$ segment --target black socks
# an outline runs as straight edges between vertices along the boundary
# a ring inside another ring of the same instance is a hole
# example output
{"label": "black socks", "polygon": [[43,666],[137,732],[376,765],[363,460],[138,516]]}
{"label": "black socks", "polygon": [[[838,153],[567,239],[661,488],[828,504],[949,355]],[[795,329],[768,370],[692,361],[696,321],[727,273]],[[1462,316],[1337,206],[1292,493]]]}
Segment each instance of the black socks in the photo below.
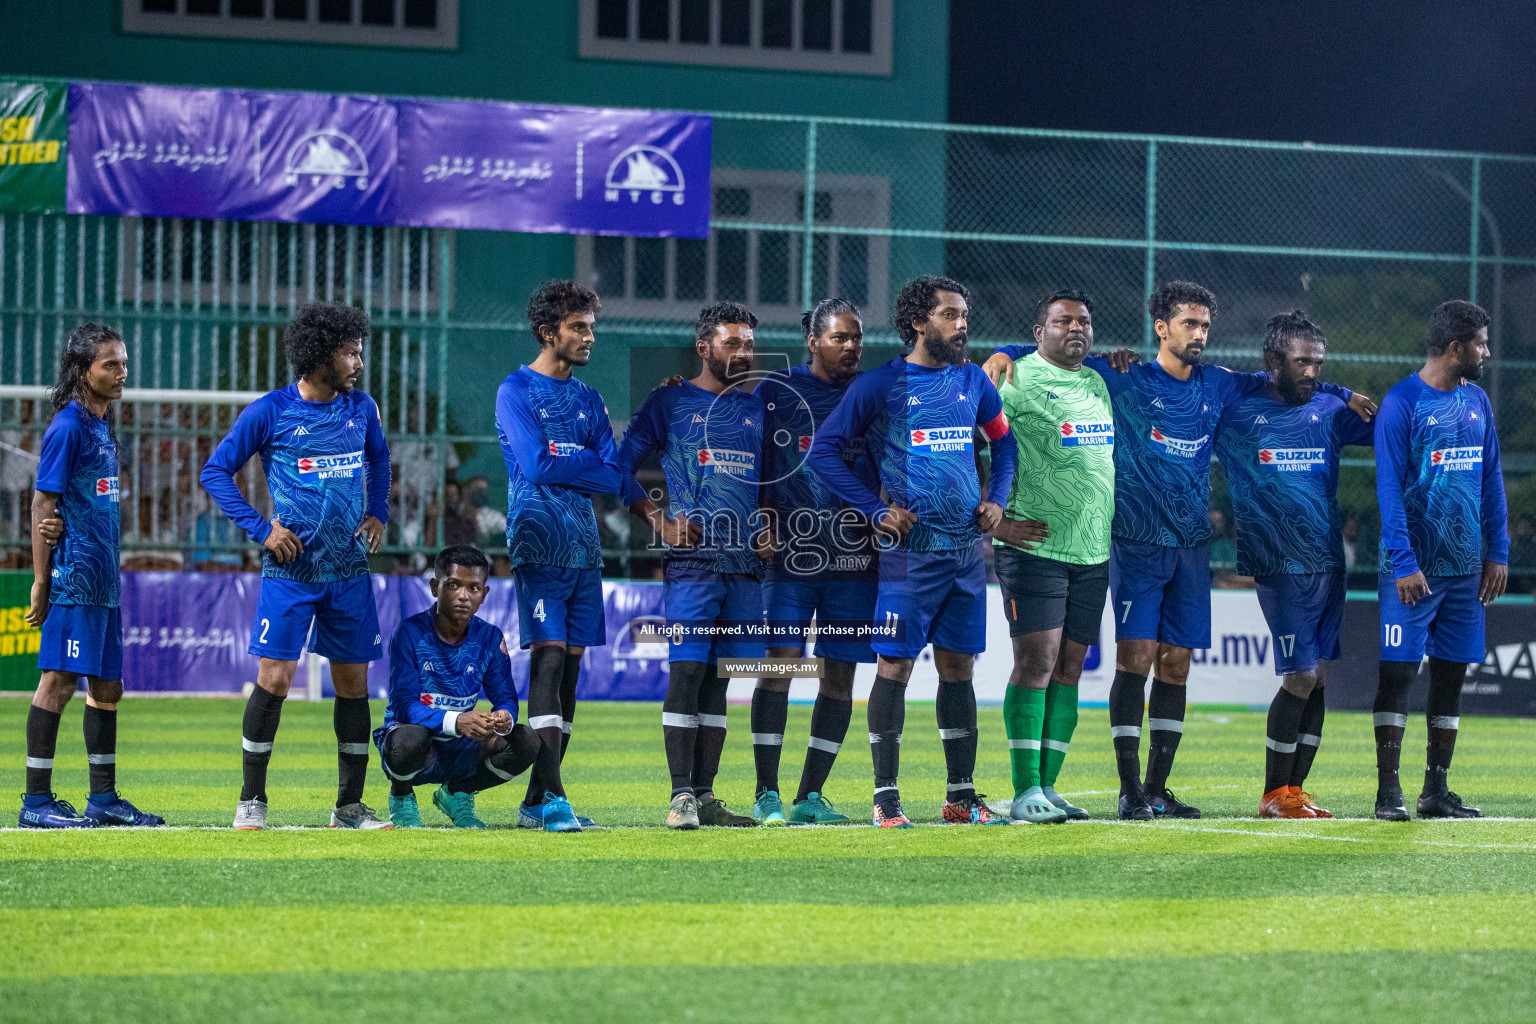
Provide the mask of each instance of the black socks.
{"label": "black socks", "polygon": [[1424,793],[1443,793],[1447,791],[1447,775],[1454,752],[1459,726],[1459,715],[1461,691],[1466,674],[1466,665],[1430,657],[1429,661],[1430,683],[1426,708],[1428,729],[1428,739]]}
{"label": "black socks", "polygon": [[767,791],[779,792],[779,769],[785,731],[787,724],[789,695],[787,691],[771,690],[759,685],[754,691],[751,702],[750,724],[756,773],[756,794]]}
{"label": "black socks", "polygon": [[707,664],[704,679],[699,688],[698,721],[692,781],[693,793],[702,799],[712,794],[713,783],[717,773],[725,742],[727,729],[727,697],[728,679],[717,676],[716,664]]}
{"label": "black socks", "polygon": [[1290,785],[1297,751],[1300,722],[1309,702],[1281,686],[1269,709],[1267,726],[1264,794]]}
{"label": "black socks", "polygon": [[868,702],[868,728],[874,768],[875,785],[874,798],[876,802],[889,799],[899,799],[898,782],[901,738],[904,725],[905,709],[905,684],[877,675]]}
{"label": "black socks", "polygon": [[1409,662],[1384,661],[1379,664],[1378,692],[1373,705],[1373,722],[1376,745],[1379,791],[1400,790],[1399,770],[1402,739],[1406,728],[1409,689],[1418,668],[1417,663]]}
{"label": "black socks", "polygon": [[334,699],[333,722],[338,744],[338,785],[337,808],[361,801],[363,794],[369,758],[369,743],[371,724],[370,708],[366,697],[348,698],[338,696]]}
{"label": "black socks", "polygon": [[1146,677],[1132,672],[1117,669],[1108,695],[1112,738],[1121,786],[1121,796],[1140,790],[1141,785],[1139,749],[1145,699]]}
{"label": "black socks", "polygon": [[1301,787],[1308,776],[1319,747],[1325,714],[1325,695],[1323,683],[1319,682],[1312,690],[1308,699],[1299,724],[1298,745],[1288,785]]}
{"label": "black socks", "polygon": [[539,757],[531,776],[525,803],[531,806],[540,803],[546,791],[561,797],[565,795],[559,769],[560,754],[563,750],[564,720],[561,699],[567,653],[561,646],[546,645],[533,647],[530,653],[530,676],[528,698],[528,727],[534,731],[542,745],[556,753],[553,758]]}
{"label": "black socks", "polygon": [[267,800],[266,785],[268,766],[279,725],[284,697],[274,695],[257,685],[247,700],[242,729],[242,760],[243,782],[240,799],[244,801],[254,799]]}
{"label": "black socks", "polygon": [[1148,708],[1149,739],[1147,769],[1144,788],[1148,794],[1155,795],[1163,792],[1182,734],[1186,708],[1186,687],[1172,685],[1154,677]]}
{"label": "black socks", "polygon": [[950,802],[960,802],[975,798],[973,776],[978,744],[977,727],[977,707],[972,679],[960,681],[940,681],[936,701],[936,717],[945,756],[947,775],[947,790],[946,799]]}
{"label": "black socks", "polygon": [[668,688],[663,703],[662,719],[665,749],[673,795],[693,792],[692,783],[699,715],[700,687],[710,667],[703,662],[675,661],[670,664]]}
{"label": "black socks", "polygon": [[87,702],[84,712],[83,729],[89,775],[89,791],[93,796],[115,793],[117,724],[117,710],[97,707]]}
{"label": "black socks", "polygon": [[804,800],[812,793],[821,793],[844,740],[851,721],[852,701],[836,699],[823,694],[816,699],[812,714],[808,747],[796,801]]}
{"label": "black socks", "polygon": [[26,764],[26,794],[30,796],[48,796],[51,792],[51,778],[61,714],[33,705],[29,709],[26,727],[27,759]]}

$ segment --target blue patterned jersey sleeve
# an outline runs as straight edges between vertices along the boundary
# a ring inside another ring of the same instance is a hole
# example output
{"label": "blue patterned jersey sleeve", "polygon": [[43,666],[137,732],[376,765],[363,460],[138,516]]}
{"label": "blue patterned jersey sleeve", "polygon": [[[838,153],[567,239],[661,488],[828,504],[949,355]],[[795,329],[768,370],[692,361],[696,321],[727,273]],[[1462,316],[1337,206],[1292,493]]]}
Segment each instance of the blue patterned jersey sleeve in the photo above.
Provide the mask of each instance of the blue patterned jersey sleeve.
{"label": "blue patterned jersey sleeve", "polygon": [[1375,446],[1375,423],[1362,418],[1353,410],[1346,406],[1337,410],[1334,416],[1334,431],[1338,447],[1351,446]]}
{"label": "blue patterned jersey sleeve", "polygon": [[649,395],[632,417],[619,448],[619,462],[622,473],[622,500],[629,506],[646,496],[636,477],[637,470],[647,457],[661,448],[667,436],[665,401],[666,388],[659,388]]}
{"label": "blue patterned jersey sleeve", "polygon": [[83,443],[86,439],[84,431],[71,424],[66,428],[60,418],[60,429],[49,429],[44,435],[35,485],[36,491],[60,496],[66,491]]}
{"label": "blue patterned jersey sleeve", "polygon": [[443,732],[445,710],[421,702],[422,689],[417,658],[414,630],[403,623],[391,639],[389,665],[389,703],[395,721],[423,726],[438,734]]}
{"label": "blue patterned jersey sleeve", "polygon": [[863,437],[878,414],[884,409],[886,402],[883,392],[888,375],[884,368],[864,372],[850,385],[841,401],[815,434],[806,461],[828,488],[850,506],[862,512],[871,522],[878,523],[888,507],[873,490],[852,471],[842,458],[842,452],[854,438]]}
{"label": "blue patterned jersey sleeve", "polygon": [[1409,463],[1412,420],[1412,406],[1396,392],[1389,392],[1382,402],[1377,419],[1375,434],[1378,503],[1381,526],[1380,545],[1392,565],[1395,577],[1400,579],[1418,573],[1420,569],[1413,551],[1408,528],[1404,491],[1412,468]]}
{"label": "blue patterned jersey sleeve", "polygon": [[991,459],[987,500],[1006,507],[1017,465],[1018,457],[1016,441],[1003,413],[1001,398],[996,389],[988,386],[981,388],[978,404],[977,425],[988,436]]}
{"label": "blue patterned jersey sleeve", "polygon": [[601,453],[588,448],[567,456],[556,456],[548,451],[525,386],[513,376],[506,379],[498,390],[496,415],[501,431],[504,458],[510,463],[514,462],[525,478],[537,486],[563,486],[589,493],[616,493],[620,482],[616,466],[606,463]]}
{"label": "blue patterned jersey sleeve", "polygon": [[361,395],[366,408],[366,418],[364,453],[366,467],[367,499],[367,514],[382,523],[389,522],[388,500],[391,487],[392,471],[390,454],[384,434],[378,408],[371,396]]}
{"label": "blue patterned jersey sleeve", "polygon": [[482,687],[494,710],[508,710],[514,724],[519,720],[519,702],[511,671],[510,659],[505,639],[500,630],[492,627],[487,645],[487,661],[482,676]]}
{"label": "blue patterned jersey sleeve", "polygon": [[[244,409],[231,430],[212,452],[200,475],[200,482],[215,503],[254,542],[263,543],[271,531],[271,524],[243,497],[233,478],[250,458],[268,444],[277,409],[269,395]],[[389,475],[386,465],[385,480],[385,495],[387,499]]]}
{"label": "blue patterned jersey sleeve", "polygon": [[1481,499],[1482,530],[1486,546],[1486,559],[1506,566],[1509,561],[1510,542],[1508,532],[1508,509],[1501,468],[1500,446],[1490,403],[1484,393],[1482,401],[1485,430],[1482,489]]}

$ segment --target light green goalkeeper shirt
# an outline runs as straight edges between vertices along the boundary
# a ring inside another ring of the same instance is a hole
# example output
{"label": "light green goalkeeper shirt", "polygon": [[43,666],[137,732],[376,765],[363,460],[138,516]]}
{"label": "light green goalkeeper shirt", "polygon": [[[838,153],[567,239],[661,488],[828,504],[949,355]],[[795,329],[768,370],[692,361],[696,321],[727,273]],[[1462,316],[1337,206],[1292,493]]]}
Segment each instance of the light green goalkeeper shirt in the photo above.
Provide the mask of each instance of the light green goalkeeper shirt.
{"label": "light green goalkeeper shirt", "polygon": [[1075,372],[1057,367],[1034,352],[1015,361],[1014,379],[1000,387],[1003,408],[1018,446],[1018,464],[1007,507],[1008,518],[1041,520],[1048,525],[1051,537],[1030,551],[1035,555],[1075,564],[1097,564],[1109,559],[1111,527],[1114,511],[1113,419],[1110,395],[1101,375],[1085,366]]}

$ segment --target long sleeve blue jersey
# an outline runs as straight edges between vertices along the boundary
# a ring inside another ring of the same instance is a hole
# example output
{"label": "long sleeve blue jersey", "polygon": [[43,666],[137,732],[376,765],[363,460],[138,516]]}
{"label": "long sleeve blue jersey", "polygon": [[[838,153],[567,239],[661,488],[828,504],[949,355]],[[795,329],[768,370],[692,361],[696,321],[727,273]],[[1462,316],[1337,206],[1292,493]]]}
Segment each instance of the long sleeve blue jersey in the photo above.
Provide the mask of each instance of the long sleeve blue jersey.
{"label": "long sleeve blue jersey", "polygon": [[[1228,406],[1268,386],[1269,375],[1244,373],[1213,365],[1196,364],[1188,380],[1178,380],[1155,361],[1134,363],[1125,374],[1114,370],[1103,356],[1089,356],[1083,364],[1102,374],[1110,391],[1115,423],[1116,510],[1111,534],[1116,539],[1175,548],[1200,547],[1209,541],[1210,465],[1213,438],[1220,418]],[[1035,346],[1006,345],[998,350],[1013,360],[1034,350]],[[1319,382],[1319,390],[1347,401],[1353,396],[1350,390]]]}
{"label": "long sleeve blue jersey", "polygon": [[1467,382],[1447,393],[1429,385],[1416,373],[1395,385],[1382,401],[1376,427],[1377,491],[1381,522],[1381,571],[1401,579],[1420,571],[1430,576],[1462,576],[1480,573],[1483,559],[1507,565],[1509,553],[1506,500],[1501,470],[1499,444],[1488,397],[1481,388]]}
{"label": "long sleeve blue jersey", "polygon": [[[845,395],[847,388],[821,379],[804,364],[766,377],[755,390],[765,408],[763,484],[766,498],[776,513],[782,546],[769,568],[770,575],[784,568],[797,577],[829,572],[867,572],[873,565],[869,526],[863,514],[849,507],[814,470],[808,459],[813,439]],[[844,464],[872,491],[879,491],[879,478],[863,437],[853,438],[841,453]]]}
{"label": "long sleeve blue jersey", "polygon": [[390,643],[389,685],[384,724],[419,724],[441,735],[456,735],[455,722],[460,713],[474,709],[482,694],[496,710],[508,710],[516,723],[520,708],[512,675],[507,644],[501,630],[482,618],[472,618],[465,638],[457,645],[446,643],[435,629],[435,606],[401,621]]}
{"label": "long sleeve blue jersey", "polygon": [[39,491],[59,495],[58,507],[65,529],[52,558],[49,603],[116,608],[119,604],[119,489],[117,449],[109,423],[73,401],[55,415],[44,434],[35,488]]}
{"label": "long sleeve blue jersey", "polygon": [[574,377],[559,380],[523,366],[504,380],[498,391],[496,409],[497,432],[508,474],[507,542],[512,568],[527,563],[570,568],[601,568],[601,546],[590,494],[620,494],[622,478],[606,408],[597,391]]}
{"label": "long sleeve blue jersey", "polygon": [[700,524],[703,536],[695,549],[666,551],[668,567],[693,568],[711,572],[761,574],[765,566],[753,549],[752,538],[761,523],[760,470],[764,408],[758,395],[735,388],[718,395],[687,382],[658,388],[636,410],[620,446],[619,459],[625,476],[623,500],[630,505],[645,495],[634,476],[639,466],[651,453],[658,451],[667,486],[667,513],[673,517],[683,516]]}
{"label": "long sleeve blue jersey", "polygon": [[913,512],[918,519],[901,544],[911,551],[947,551],[969,546],[980,536],[974,515],[981,496],[974,451],[974,433],[979,427],[989,439],[993,456],[986,500],[1006,505],[1017,462],[1017,448],[1002,411],[1000,397],[982,370],[972,363],[929,368],[898,357],[859,376],[812,441],[809,464],[832,491],[876,523],[889,507],[876,490],[845,465],[843,453],[863,437],[891,502]]}
{"label": "long sleeve blue jersey", "polygon": [[365,541],[355,533],[366,515],[387,523],[391,472],[390,459],[376,404],[367,394],[351,389],[324,403],[305,401],[295,383],[265,395],[246,408],[205,464],[200,481],[216,503],[254,542],[264,542],[272,526],[241,494],[232,478],[255,453],[260,455],[278,522],[298,536],[304,547],[298,557],[280,565],[270,551],[264,553],[263,576],[313,583],[347,580],[368,572]]}
{"label": "long sleeve blue jersey", "polygon": [[1336,499],[1341,449],[1347,445],[1372,445],[1375,430],[1336,396],[1318,393],[1306,404],[1291,406],[1275,398],[1266,390],[1245,397],[1227,408],[1216,431],[1215,451],[1228,479],[1236,517],[1237,573],[1258,576],[1337,572],[1345,570],[1340,517]]}

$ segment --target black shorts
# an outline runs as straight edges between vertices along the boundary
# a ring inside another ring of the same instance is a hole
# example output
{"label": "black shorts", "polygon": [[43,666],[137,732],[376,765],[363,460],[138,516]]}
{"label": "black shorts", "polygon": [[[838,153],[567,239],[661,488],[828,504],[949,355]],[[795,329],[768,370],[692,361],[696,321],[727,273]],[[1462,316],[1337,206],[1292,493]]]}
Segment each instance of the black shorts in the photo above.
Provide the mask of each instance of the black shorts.
{"label": "black shorts", "polygon": [[1037,556],[1012,547],[997,546],[995,550],[995,569],[1001,585],[1005,613],[1011,637],[1063,627],[1065,638],[1087,646],[1097,644],[1109,582],[1109,562],[1080,565]]}

